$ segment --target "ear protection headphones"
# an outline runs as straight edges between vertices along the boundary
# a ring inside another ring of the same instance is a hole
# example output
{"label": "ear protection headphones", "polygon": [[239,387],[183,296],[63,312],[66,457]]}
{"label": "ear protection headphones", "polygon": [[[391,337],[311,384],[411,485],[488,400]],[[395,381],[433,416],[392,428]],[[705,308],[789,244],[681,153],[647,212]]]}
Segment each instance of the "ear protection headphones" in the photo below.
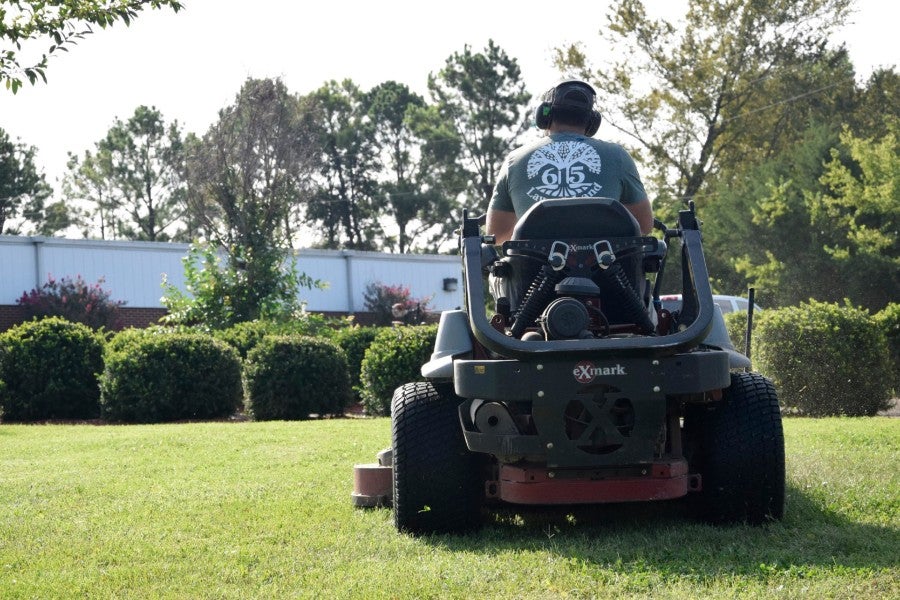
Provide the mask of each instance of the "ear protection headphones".
{"label": "ear protection headphones", "polygon": [[[585,130],[585,135],[591,137],[598,131],[602,118],[600,114],[594,107],[596,93],[593,87],[581,80],[567,80],[560,83],[546,92],[542,101],[535,111],[535,123],[538,128],[544,130],[548,129],[553,121],[553,108],[570,109],[589,111],[588,121]],[[586,102],[584,103],[565,99],[568,93],[577,90],[586,95]]]}

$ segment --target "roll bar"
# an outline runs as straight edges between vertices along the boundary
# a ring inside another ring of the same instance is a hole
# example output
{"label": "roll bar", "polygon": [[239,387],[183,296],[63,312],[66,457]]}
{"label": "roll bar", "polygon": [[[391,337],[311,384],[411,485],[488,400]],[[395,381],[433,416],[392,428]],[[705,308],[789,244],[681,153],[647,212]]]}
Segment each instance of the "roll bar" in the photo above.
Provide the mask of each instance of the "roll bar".
{"label": "roll bar", "polygon": [[685,286],[693,289],[697,302],[697,316],[685,329],[669,335],[567,340],[521,340],[498,331],[489,322],[483,309],[484,287],[482,268],[482,245],[493,242],[492,236],[482,236],[479,229],[484,217],[469,218],[464,210],[463,225],[460,231],[460,246],[462,254],[467,311],[471,329],[475,338],[487,349],[503,356],[520,359],[571,354],[603,356],[616,354],[664,356],[693,349],[704,340],[712,326],[714,307],[708,273],[702,249],[701,232],[693,210],[686,210],[679,213],[679,230],[668,234],[682,238],[682,260]]}

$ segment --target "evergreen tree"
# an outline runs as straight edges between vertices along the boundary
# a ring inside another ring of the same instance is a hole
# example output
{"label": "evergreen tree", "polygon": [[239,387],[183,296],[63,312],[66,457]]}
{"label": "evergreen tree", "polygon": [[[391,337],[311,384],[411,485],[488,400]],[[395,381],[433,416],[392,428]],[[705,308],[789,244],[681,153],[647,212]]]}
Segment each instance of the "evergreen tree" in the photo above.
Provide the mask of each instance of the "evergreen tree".
{"label": "evergreen tree", "polygon": [[0,128],[0,233],[22,233],[20,225],[23,220],[29,222],[37,228],[37,234],[50,235],[57,230],[65,228],[68,224],[68,216],[64,206],[53,205],[44,206],[53,191],[46,182],[44,175],[38,171],[34,161],[36,149],[20,142],[11,140],[6,131]]}

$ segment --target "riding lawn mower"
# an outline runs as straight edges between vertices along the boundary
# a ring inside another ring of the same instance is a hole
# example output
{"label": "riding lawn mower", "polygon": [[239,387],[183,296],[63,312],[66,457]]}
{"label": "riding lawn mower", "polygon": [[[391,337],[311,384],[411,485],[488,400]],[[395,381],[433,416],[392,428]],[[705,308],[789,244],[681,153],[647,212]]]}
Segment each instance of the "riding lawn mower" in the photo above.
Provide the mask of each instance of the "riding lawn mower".
{"label": "riding lawn mower", "polygon": [[[702,246],[701,227],[693,204],[679,213],[677,226],[670,228],[656,221],[662,237],[642,236],[636,220],[619,201],[603,198],[575,198],[538,201],[517,223],[511,239],[499,246],[480,230],[485,218],[465,215],[459,231],[466,309],[442,312],[432,358],[420,368],[423,380],[398,386],[391,403],[392,444],[373,464],[355,465],[353,501],[357,507],[392,506],[396,528],[407,533],[461,532],[478,528],[491,505],[577,505],[686,499],[707,522],[760,524],[783,517],[785,488],[784,444],[778,398],[772,381],[751,370],[751,361],[730,342],[721,310],[714,304]],[[678,311],[664,309],[659,295],[670,248],[680,241],[682,303]],[[488,286],[494,299],[490,315],[487,310]]]}

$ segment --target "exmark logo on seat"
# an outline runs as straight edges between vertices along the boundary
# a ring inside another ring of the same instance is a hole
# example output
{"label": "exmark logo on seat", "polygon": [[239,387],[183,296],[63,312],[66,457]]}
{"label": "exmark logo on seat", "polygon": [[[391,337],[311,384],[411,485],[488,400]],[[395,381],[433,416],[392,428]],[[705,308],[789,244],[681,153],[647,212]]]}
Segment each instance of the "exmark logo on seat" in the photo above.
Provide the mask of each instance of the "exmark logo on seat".
{"label": "exmark logo on seat", "polygon": [[598,376],[618,376],[627,374],[625,369],[620,363],[613,366],[595,366],[591,361],[583,361],[576,364],[573,370],[573,375],[578,382],[584,384],[592,382]]}

